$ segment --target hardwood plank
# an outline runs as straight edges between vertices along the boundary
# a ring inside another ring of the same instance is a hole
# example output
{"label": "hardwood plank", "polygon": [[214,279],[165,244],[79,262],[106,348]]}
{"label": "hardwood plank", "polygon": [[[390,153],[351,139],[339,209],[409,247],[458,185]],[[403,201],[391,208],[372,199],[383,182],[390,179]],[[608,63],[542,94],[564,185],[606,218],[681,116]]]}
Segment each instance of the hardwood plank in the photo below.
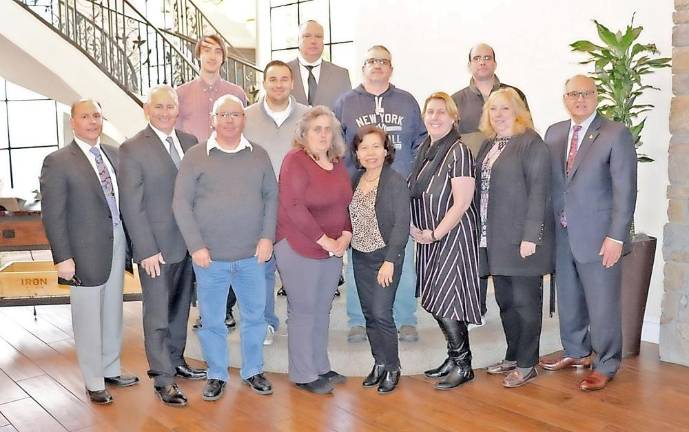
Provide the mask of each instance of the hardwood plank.
{"label": "hardwood plank", "polygon": [[70,338],[71,336],[56,327],[47,320],[40,314],[34,317],[33,312],[33,307],[23,307],[5,308],[2,313],[14,320],[27,330],[44,342],[48,343]]}
{"label": "hardwood plank", "polygon": [[26,393],[42,406],[42,407],[68,430],[80,429],[91,426],[95,424],[95,417],[85,403],[79,399],[73,394],[50,377],[44,376],[37,377],[24,380],[18,383]]}
{"label": "hardwood plank", "polygon": [[4,373],[0,371],[0,404],[8,403],[22,399],[29,397],[13,380]]}
{"label": "hardwood plank", "polygon": [[0,369],[6,373],[11,378],[16,381],[41,375],[44,373],[38,366],[5,341],[0,338]]}
{"label": "hardwood plank", "polygon": [[37,402],[30,398],[24,399],[0,405],[0,411],[10,422],[18,432],[55,432],[66,431],[66,429],[44,410]]}
{"label": "hardwood plank", "polygon": [[0,426],[4,426],[9,425],[9,421],[3,416],[0,413]]}
{"label": "hardwood plank", "polygon": [[6,425],[2,427],[0,427],[0,432],[17,432],[17,430],[11,425]]}

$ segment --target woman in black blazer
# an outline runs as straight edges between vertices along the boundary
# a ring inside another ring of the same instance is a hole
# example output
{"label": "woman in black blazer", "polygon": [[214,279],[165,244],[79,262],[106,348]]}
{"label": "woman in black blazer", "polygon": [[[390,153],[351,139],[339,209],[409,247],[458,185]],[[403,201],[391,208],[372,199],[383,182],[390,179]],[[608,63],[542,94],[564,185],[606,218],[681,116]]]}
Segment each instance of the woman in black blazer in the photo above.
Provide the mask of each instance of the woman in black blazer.
{"label": "woman in black blazer", "polygon": [[553,225],[550,198],[550,182],[551,174],[549,150],[534,129],[530,114],[519,95],[512,89],[507,88],[493,92],[485,104],[479,128],[488,138],[482,145],[477,156],[475,201],[480,213],[479,258],[481,276],[492,275],[496,297],[507,342],[507,350],[504,360],[487,368],[489,374],[507,374],[503,381],[505,387],[520,387],[538,376],[535,367],[538,361],[542,314],[542,276],[553,271]]}
{"label": "woman in black blazer", "polygon": [[366,170],[354,177],[353,183],[354,195],[349,208],[353,230],[353,235],[351,243],[354,275],[365,320],[367,333],[375,363],[371,372],[362,383],[364,387],[378,386],[378,393],[387,393],[394,390],[399,380],[400,372],[397,331],[393,317],[393,304],[401,273],[406,245],[409,235],[410,218],[409,191],[405,180],[390,167],[394,156],[394,149],[386,133],[378,127],[366,126],[359,130],[352,143],[357,163]]}

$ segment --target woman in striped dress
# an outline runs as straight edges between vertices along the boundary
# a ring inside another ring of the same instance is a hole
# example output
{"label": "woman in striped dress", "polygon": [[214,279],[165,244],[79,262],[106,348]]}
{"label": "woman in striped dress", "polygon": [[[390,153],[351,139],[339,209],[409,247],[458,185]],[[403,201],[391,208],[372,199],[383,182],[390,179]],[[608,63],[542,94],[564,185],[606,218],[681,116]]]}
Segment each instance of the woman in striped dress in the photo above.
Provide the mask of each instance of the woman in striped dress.
{"label": "woman in striped dress", "polygon": [[477,224],[477,212],[472,202],[475,185],[473,174],[473,159],[469,150],[461,141],[454,125],[458,118],[458,110],[451,97],[442,91],[431,95],[425,102],[423,116],[429,136],[420,148],[409,180],[412,217],[411,235],[417,242],[416,266],[417,272],[417,291],[421,296],[423,308],[434,316],[447,340],[448,357],[439,367],[425,372],[426,377],[441,379],[434,387],[441,390],[453,388],[473,379],[467,324],[481,324],[479,293]]}

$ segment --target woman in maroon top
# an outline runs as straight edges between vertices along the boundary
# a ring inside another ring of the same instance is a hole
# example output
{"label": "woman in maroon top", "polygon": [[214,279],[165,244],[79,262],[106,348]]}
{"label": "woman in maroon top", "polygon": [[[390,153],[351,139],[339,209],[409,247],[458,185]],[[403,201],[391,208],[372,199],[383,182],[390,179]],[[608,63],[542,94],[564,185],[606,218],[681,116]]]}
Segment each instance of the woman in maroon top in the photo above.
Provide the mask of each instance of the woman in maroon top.
{"label": "woman in maroon top", "polygon": [[311,392],[323,394],[332,392],[334,384],[344,382],[345,377],[331,370],[327,351],[330,311],[342,268],[342,257],[349,245],[352,236],[348,208],[352,195],[351,183],[342,159],[345,149],[340,132],[340,124],[330,110],[323,106],[316,106],[305,113],[295,131],[294,148],[283,159],[279,179],[279,204],[275,251],[278,269],[287,292],[288,308],[288,339],[289,377],[298,387]]}

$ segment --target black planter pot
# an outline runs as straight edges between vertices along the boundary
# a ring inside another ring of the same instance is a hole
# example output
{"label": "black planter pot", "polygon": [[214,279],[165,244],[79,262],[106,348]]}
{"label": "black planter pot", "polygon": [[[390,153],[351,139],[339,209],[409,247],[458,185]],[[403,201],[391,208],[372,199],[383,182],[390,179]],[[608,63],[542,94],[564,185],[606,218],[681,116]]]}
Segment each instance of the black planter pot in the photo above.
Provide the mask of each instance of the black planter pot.
{"label": "black planter pot", "polygon": [[632,241],[632,247],[631,252],[623,257],[621,263],[622,280],[621,289],[621,312],[623,339],[623,346],[622,353],[623,357],[638,355],[640,350],[641,335],[647,299],[653,267],[657,241],[656,237],[643,236]]}

